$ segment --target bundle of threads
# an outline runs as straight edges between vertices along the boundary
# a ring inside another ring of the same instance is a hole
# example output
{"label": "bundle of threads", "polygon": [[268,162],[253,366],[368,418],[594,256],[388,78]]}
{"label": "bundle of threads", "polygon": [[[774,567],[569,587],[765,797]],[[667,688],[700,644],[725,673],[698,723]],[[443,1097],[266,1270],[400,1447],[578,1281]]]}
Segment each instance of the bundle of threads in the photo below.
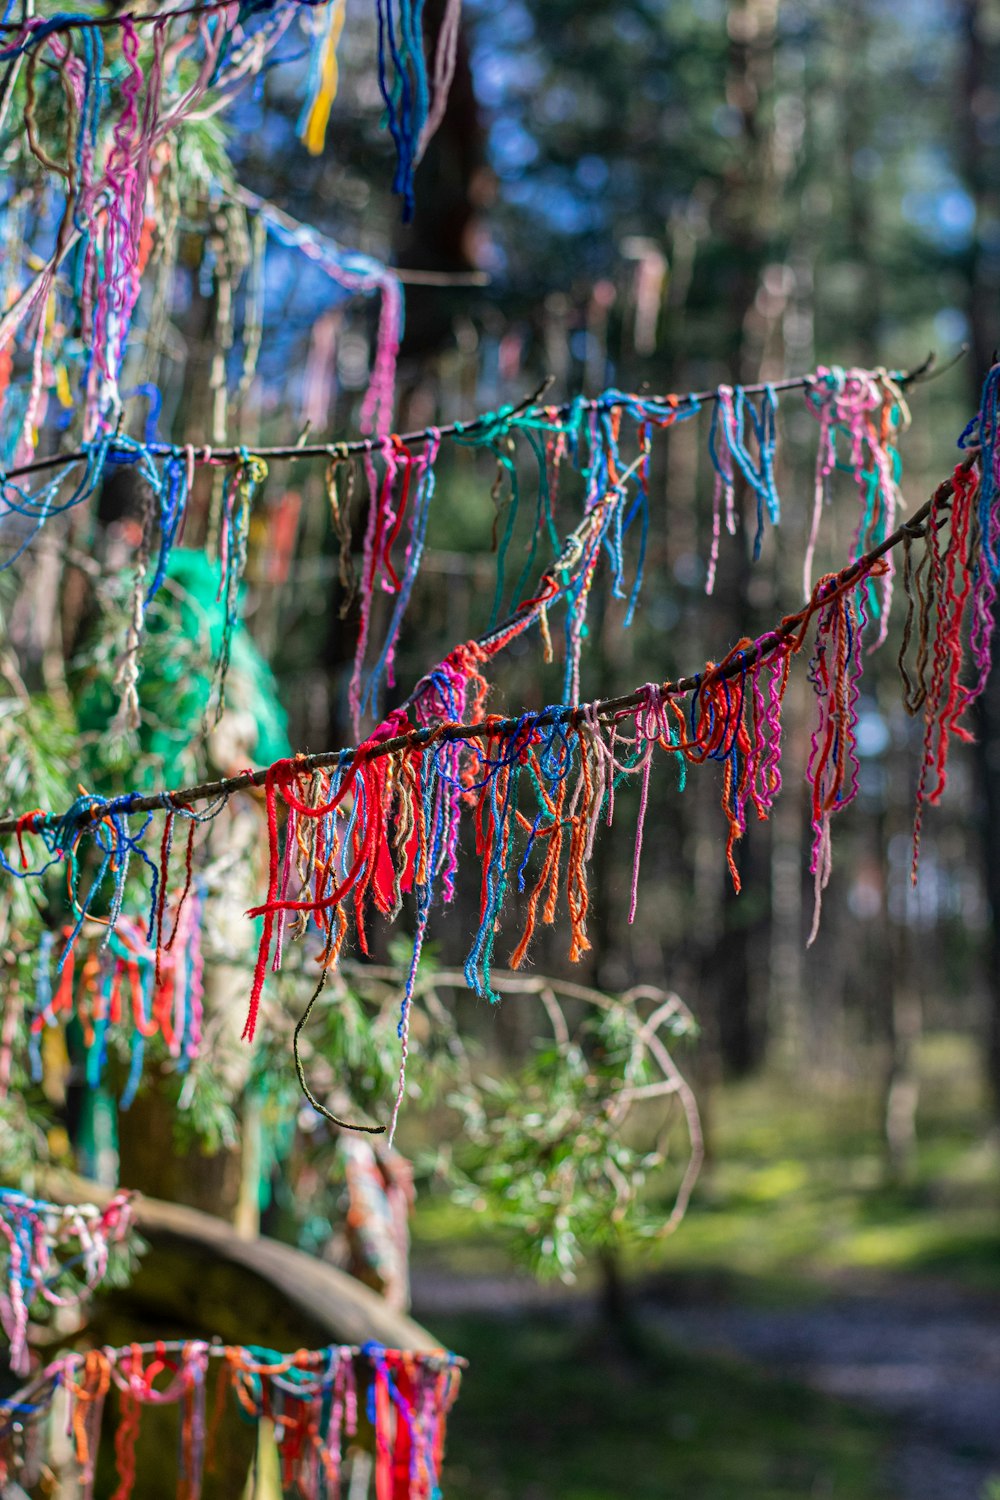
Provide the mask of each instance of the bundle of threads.
{"label": "bundle of threads", "polygon": [[158,900],[152,940],[149,930],[122,912],[114,928],[100,937],[71,943],[73,928],[64,928],[65,948],[53,980],[53,934],[46,933],[40,945],[35,970],[35,1009],[29,1023],[28,1045],[32,1080],[40,1083],[43,1075],[41,1040],[44,1030],[75,1018],[85,1053],[84,1076],[88,1088],[98,1088],[104,1079],[110,1037],[121,1037],[129,1048],[129,1069],[118,1105],[127,1111],[141,1082],[147,1044],[156,1036],[181,1073],[199,1056],[203,1024],[202,893],[196,884],[188,899],[177,900],[169,932],[165,932],[164,913]]}
{"label": "bundle of threads", "polygon": [[220,574],[217,601],[224,601],[225,611],[220,651],[216,662],[208,715],[210,722],[217,725],[225,707],[225,685],[229,667],[233,639],[239,619],[240,590],[247,564],[251,512],[257,492],[267,476],[268,470],[263,460],[251,456],[244,447],[241,451],[239,464],[230,472],[222,491],[217,545]]}
{"label": "bundle of threads", "polygon": [[[809,406],[821,426],[815,473],[813,512],[803,571],[804,597],[810,597],[812,572],[823,507],[830,502],[831,476],[838,467],[852,474],[861,509],[851,557],[856,558],[883,541],[894,529],[902,467],[896,442],[899,434],[910,425],[910,414],[898,377],[882,369],[873,371],[820,367],[807,395]],[[881,602],[872,601],[881,621],[876,646],[885,642],[892,595],[893,564],[891,553],[883,577]],[[838,447],[845,451],[838,457]]]}
{"label": "bundle of threads", "polygon": [[34,1198],[14,1189],[0,1187],[0,1324],[9,1342],[9,1362],[15,1373],[22,1375],[29,1369],[28,1324],[33,1307],[70,1307],[80,1303],[101,1284],[107,1273],[110,1247],[123,1242],[131,1229],[133,1217],[129,1194],[117,1194],[103,1210],[91,1205],[62,1206]]}
{"label": "bundle of threads", "polygon": [[[31,461],[43,423],[64,425],[76,400],[82,411],[82,433],[87,443],[119,428],[124,399],[120,378],[146,270],[163,269],[158,296],[169,296],[175,247],[171,241],[182,186],[191,191],[196,167],[181,175],[171,137],[189,117],[219,112],[243,82],[258,75],[293,20],[313,7],[309,0],[282,0],[271,6],[213,6],[196,23],[177,28],[166,15],[145,18],[125,12],[111,24],[117,34],[105,43],[105,28],[83,17],[30,18],[0,45],[0,60],[9,68],[0,102],[0,139],[18,78],[24,88],[24,133],[9,134],[10,151],[22,150],[10,169],[12,189],[0,209],[5,255],[0,281],[0,405],[7,434],[0,462],[17,466]],[[402,301],[398,278],[371,258],[347,252],[230,182],[206,177],[200,198],[244,203],[261,225],[303,250],[348,294],[382,293],[382,315],[372,385],[363,415],[370,428],[388,420],[397,350],[402,329]],[[14,347],[19,347],[28,377],[12,385]],[[257,339],[246,330],[247,357],[255,359]],[[213,274],[213,257],[207,245],[202,275]],[[257,300],[247,290],[247,318]],[[185,204],[196,221],[201,204]]]}
{"label": "bundle of threads", "polygon": [[[780,518],[780,503],[775,484],[775,466],[777,439],[777,396],[773,385],[765,386],[759,412],[744,390],[721,385],[714,407],[709,440],[709,452],[715,475],[713,497],[712,538],[705,590],[710,595],[714,589],[721,535],[722,511],[724,501],[726,530],[731,536],[736,534],[735,465],[739,470],[756,499],[757,518],[753,549],[754,561],[759,559],[763,541],[765,508],[772,525],[778,525]],[[746,441],[747,421],[756,438],[757,458],[756,463]]]}
{"label": "bundle of threads", "polygon": [[[456,65],[462,0],[447,0],[434,49],[432,79],[428,79],[423,32],[424,16],[422,5],[400,0],[395,10],[392,0],[377,0],[379,87],[385,107],[385,119],[396,149],[397,163],[392,189],[403,198],[404,220],[411,219],[414,205],[414,171],[443,118]],[[328,0],[316,11],[306,96],[298,123],[299,137],[312,155],[321,155],[324,149],[331,111],[339,86],[338,48],[346,17],[346,0]]]}
{"label": "bundle of threads", "polygon": [[1000,504],[1000,363],[995,363],[986,378],[979,411],[964,431],[958,446],[978,450],[981,456],[981,486],[978,503],[978,527],[983,553],[983,563],[995,582],[1000,574],[1000,545],[997,534],[997,509]]}
{"label": "bundle of threads", "polygon": [[363,433],[384,434],[391,423],[394,406],[396,368],[404,324],[404,298],[402,285],[396,273],[370,256],[344,248],[314,228],[297,220],[241,186],[229,183],[222,185],[222,191],[245,205],[277,243],[297,251],[322,270],[341,291],[354,295],[370,296],[380,294],[380,309],[373,364],[368,387],[360,412],[360,426]]}
{"label": "bundle of threads", "polygon": [[[952,735],[968,743],[975,736],[963,719],[972,702],[984,691],[990,667],[990,647],[994,629],[997,579],[990,562],[1000,538],[1000,508],[987,490],[988,453],[983,449],[977,467],[961,463],[954,472],[948,506],[950,517],[948,546],[942,546],[944,496],[935,494],[927,522],[924,555],[914,568],[910,546],[904,552],[903,585],[907,598],[907,613],[899,659],[904,688],[904,705],[914,716],[923,710],[925,726],[916,800],[910,880],[916,884],[924,807],[940,803],[946,784],[948,750]],[[966,637],[973,665],[973,681],[964,685],[962,681]],[[912,678],[906,663],[914,630],[918,637]],[[982,509],[982,492],[988,492],[987,509]]]}
{"label": "bundle of threads", "polygon": [[[23,1427],[43,1419],[60,1387],[65,1391],[79,1484],[84,1495],[92,1494],[105,1402],[113,1388],[120,1394],[114,1445],[118,1479],[114,1500],[128,1500],[136,1491],[143,1406],[179,1405],[178,1492],[186,1500],[199,1500],[205,1474],[211,1472],[228,1391],[234,1394],[240,1416],[255,1426],[263,1420],[271,1422],[279,1457],[283,1491],[310,1500],[333,1500],[340,1495],[344,1465],[352,1449],[374,1441],[375,1487],[379,1500],[432,1500],[439,1495],[447,1416],[458,1394],[463,1361],[445,1351],[412,1354],[370,1342],[361,1347],[337,1346],[285,1355],[257,1346],[230,1346],[193,1340],[105,1348],[62,1356],[38,1374],[24,1393],[0,1402],[0,1479],[16,1480],[20,1466]],[[220,1361],[211,1412],[207,1398],[211,1360]]]}
{"label": "bundle of threads", "polygon": [[[385,110],[385,119],[396,149],[396,168],[392,188],[402,199],[404,223],[412,219],[414,207],[414,171],[428,143],[443,118],[456,61],[461,0],[447,0],[441,23],[434,60],[433,99],[428,75],[423,32],[423,6],[420,0],[376,0],[378,35],[378,79]],[[314,93],[322,111],[330,89],[321,83]]]}
{"label": "bundle of threads", "polygon": [[[714,591],[724,514],[726,531],[737,533],[735,475],[741,474],[757,504],[753,556],[760,556],[766,523],[779,524],[781,509],[776,480],[778,390],[767,385],[756,404],[752,393],[722,385],[715,392],[651,398],[610,389],[593,399],[580,398],[562,407],[506,407],[458,427],[457,442],[493,452],[498,468],[493,495],[499,506],[506,486],[504,527],[495,540],[497,579],[492,618],[496,621],[506,594],[506,563],[519,513],[522,491],[512,443],[521,434],[537,460],[538,488],[528,555],[513,590],[512,606],[518,606],[543,537],[558,549],[557,506],[561,465],[568,460],[584,479],[583,515],[601,510],[602,526],[592,537],[588,558],[567,589],[565,703],[579,701],[579,660],[589,594],[601,552],[609,558],[612,596],[625,602],[624,624],[632,623],[642,587],[649,521],[649,477],[652,433],[698,415],[708,400],[713,410],[707,446],[716,478],[705,591]],[[429,429],[423,454],[415,456],[412,443],[392,434],[380,444],[381,473],[372,451],[364,458],[370,499],[364,548],[360,625],[351,690],[354,731],[359,734],[362,713],[376,713],[384,685],[394,686],[393,663],[400,630],[423,554],[440,432]],[[898,378],[885,371],[820,369],[803,382],[808,402],[820,419],[816,496],[806,567],[810,576],[825,502],[829,502],[838,441],[849,450],[849,470],[863,495],[865,509],[853,556],[880,543],[893,527],[900,470],[896,436],[910,421]],[[374,665],[366,671],[373,599],[378,588],[396,597],[385,637]],[[638,533],[633,581],[626,587],[625,544],[633,527]],[[391,555],[409,509],[411,526],[401,568]],[[623,451],[625,421],[634,435],[635,456],[627,460]],[[888,623],[888,594],[880,613],[883,633]]]}
{"label": "bundle of threads", "polygon": [[306,96],[298,123],[298,135],[311,155],[318,156],[323,153],[331,111],[339,87],[339,68],[337,52],[346,16],[346,0],[328,0],[313,12],[312,21],[313,44],[311,51]]}
{"label": "bundle of threads", "polygon": [[[83,360],[84,434],[88,439],[115,422],[122,405],[119,380],[142,275],[155,243],[161,218],[161,179],[171,164],[170,136],[192,114],[216,113],[248,78],[256,78],[275,45],[302,9],[303,0],[282,0],[280,4],[243,6],[237,15],[222,5],[209,6],[194,25],[175,26],[168,15],[141,18],[126,11],[114,20],[115,36],[106,47],[104,27],[83,16],[29,17],[8,30],[0,55],[9,68],[0,113],[1,132],[19,80],[23,85],[23,162],[29,194],[34,182],[38,238],[51,246],[25,286],[21,286],[0,320],[0,353],[22,332],[31,361],[30,392],[21,419],[17,453],[22,460],[32,452],[42,403],[45,336],[60,338],[71,329]],[[45,192],[55,185],[63,202],[57,223],[50,222]],[[56,319],[56,302],[68,294],[67,311]]]}
{"label": "bundle of threads", "polygon": [[[816,696],[818,721],[812,736],[806,775],[812,790],[811,819],[813,834],[810,868],[814,878],[815,905],[809,945],[815,940],[819,929],[822,894],[829,880],[832,864],[830,816],[850,804],[857,796],[859,768],[856,745],[860,682],[863,670],[862,645],[867,622],[866,591],[855,586],[848,590],[831,589],[819,613],[814,651],[810,666],[810,679]],[[884,575],[888,565],[882,560],[867,576]]]}

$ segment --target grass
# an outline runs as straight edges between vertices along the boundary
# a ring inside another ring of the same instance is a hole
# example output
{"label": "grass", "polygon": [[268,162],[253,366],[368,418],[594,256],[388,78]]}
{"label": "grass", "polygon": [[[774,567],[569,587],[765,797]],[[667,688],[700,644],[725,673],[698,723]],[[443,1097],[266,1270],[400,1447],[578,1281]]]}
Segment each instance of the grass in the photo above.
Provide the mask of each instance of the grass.
{"label": "grass", "polygon": [[435,1319],[435,1332],[468,1355],[471,1363],[450,1428],[443,1491],[453,1500],[721,1500],[806,1500],[813,1496],[884,1500],[890,1495],[883,1477],[890,1430],[886,1424],[786,1382],[772,1381],[723,1361],[664,1352],[651,1361],[631,1363],[590,1348],[577,1327],[535,1315],[515,1320]]}
{"label": "grass", "polygon": [[713,1158],[685,1224],[655,1255],[657,1266],[680,1273],[697,1268],[755,1280],[808,1283],[838,1277],[938,1275],[977,1290],[1000,1291],[1000,1151],[973,1048],[965,1038],[935,1036],[925,1040],[919,1055],[921,1090],[916,1149],[910,1170],[900,1182],[888,1171],[874,1089],[840,1084],[777,1088],[772,1078],[722,1090],[714,1108]]}

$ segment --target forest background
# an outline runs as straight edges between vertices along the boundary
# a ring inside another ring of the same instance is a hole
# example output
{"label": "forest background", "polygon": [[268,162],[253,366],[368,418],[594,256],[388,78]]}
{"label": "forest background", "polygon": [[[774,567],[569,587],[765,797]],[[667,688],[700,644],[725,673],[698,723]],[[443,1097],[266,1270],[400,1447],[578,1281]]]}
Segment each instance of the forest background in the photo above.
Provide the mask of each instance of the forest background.
{"label": "forest background", "polygon": [[[888,1421],[783,1384],[762,1391],[740,1368],[658,1344],[660,1332],[683,1334],[683,1305],[784,1304],[841,1286],[943,1285],[991,1295],[1000,1284],[1000,1146],[1000,674],[983,699],[978,746],[955,754],[946,800],[925,825],[920,886],[909,888],[910,834],[921,730],[900,708],[893,641],[866,669],[861,723],[862,793],[836,829],[834,873],[817,942],[808,951],[807,689],[793,686],[784,792],[771,823],[750,829],[740,855],[744,893],[729,886],[714,775],[695,776],[682,796],[668,773],[653,778],[637,922],[626,924],[632,849],[625,827],[598,841],[592,871],[592,954],[571,968],[560,928],[538,940],[535,969],[617,992],[646,981],[678,990],[700,1027],[677,1051],[702,1105],[709,1162],[688,1218],[669,1242],[604,1235],[583,1221],[576,1293],[541,1303],[510,1270],[526,1236],[502,1209],[503,1186],[434,1197],[433,1121],[405,1116],[400,1145],[424,1167],[415,1222],[416,1311],[474,1363],[453,1427],[451,1494],[572,1500],[618,1495],[750,1496],[920,1494],[891,1458],[897,1438]],[[1000,5],[994,0],[845,1],[709,0],[664,4],[467,0],[452,98],[418,175],[415,223],[401,227],[371,61],[375,35],[361,5],[350,8],[330,147],[314,161],[295,140],[302,79],[280,67],[227,118],[226,147],[246,185],[347,244],[407,268],[488,275],[488,286],[409,287],[395,429],[404,431],[520,401],[552,375],[552,400],[609,387],[664,392],[780,378],[826,364],[911,368],[969,347],[961,361],[907,393],[914,421],[900,441],[903,495],[913,509],[947,473],[1000,339]],[[796,605],[811,501],[815,422],[793,396],[779,415],[783,523],[753,566],[747,544],[725,552],[714,597],[703,594],[712,480],[703,421],[681,427],[654,451],[652,528],[642,607],[627,631],[617,602],[596,598],[582,674],[587,699],[684,673]],[[307,752],[351,742],[346,694],[353,651],[319,465],[270,477],[264,521],[296,511],[298,535],[281,577],[251,565],[243,616],[274,674],[292,746]],[[286,441],[308,418],[323,435],[353,436],[375,330],[289,251],[268,254],[259,372],[238,413],[242,441]],[[442,454],[427,549],[396,663],[402,691],[449,648],[488,626],[496,564],[485,548],[497,520],[489,458],[457,447]],[[164,365],[162,430],[195,442],[212,436],[202,418],[221,328],[218,284],[195,277],[175,320],[183,356]],[[531,1059],[537,1020],[512,996],[495,1013],[458,994],[453,1013],[500,1074]],[[496,710],[539,706],[560,696],[532,646],[514,647],[490,704]],[[460,965],[476,920],[472,892],[435,925],[432,964]],[[983,1495],[1000,1457],[985,1435],[949,1456]],[[268,1228],[305,1238],[323,1229],[299,1223],[276,1170],[264,1211]],[[825,539],[824,568],[847,556],[851,527],[846,513]],[[61,806],[58,744],[51,742],[47,804]],[[646,1229],[663,1220],[666,1196],[652,1190],[642,1212]],[[36,646],[45,679],[46,632],[35,626],[18,651]],[[512,535],[510,557],[525,557],[527,514]],[[521,1421],[527,1441],[511,1453],[504,1434]],[[318,340],[325,339],[326,377],[316,382]]]}

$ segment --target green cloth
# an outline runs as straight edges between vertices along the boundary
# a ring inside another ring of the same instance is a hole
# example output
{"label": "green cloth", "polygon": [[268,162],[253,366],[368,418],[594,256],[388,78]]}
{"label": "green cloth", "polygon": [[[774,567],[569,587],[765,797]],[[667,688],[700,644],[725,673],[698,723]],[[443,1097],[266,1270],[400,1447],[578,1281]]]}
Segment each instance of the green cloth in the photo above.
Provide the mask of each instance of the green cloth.
{"label": "green cloth", "polygon": [[[139,694],[144,720],[139,732],[140,755],[147,762],[140,783],[161,784],[151,760],[168,769],[197,738],[211,694],[212,667],[221,649],[225,619],[224,600],[218,599],[219,571],[200,550],[173,548],[166,571],[167,583],[159,592],[147,618],[146,636],[142,646]],[[252,753],[256,765],[266,765],[291,753],[287,729],[287,716],[281,704],[274,676],[242,621],[234,629],[225,693],[227,708],[249,713],[255,721],[258,737]],[[116,706],[106,678],[83,691],[79,706],[79,724],[83,732],[106,729]]]}

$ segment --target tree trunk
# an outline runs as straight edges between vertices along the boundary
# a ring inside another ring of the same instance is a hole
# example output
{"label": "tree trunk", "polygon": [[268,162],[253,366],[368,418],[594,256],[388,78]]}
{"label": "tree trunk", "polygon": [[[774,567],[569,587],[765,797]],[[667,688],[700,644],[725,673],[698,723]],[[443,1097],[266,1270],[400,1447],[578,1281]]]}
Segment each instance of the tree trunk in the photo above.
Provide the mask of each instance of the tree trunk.
{"label": "tree trunk", "polygon": [[[747,383],[759,375],[763,349],[752,315],[773,235],[774,178],[773,135],[767,108],[773,84],[777,0],[732,0],[728,10],[730,53],[726,95],[729,106],[739,114],[743,139],[726,181],[718,231],[730,246],[729,326],[733,339],[729,361],[734,381]],[[743,1077],[762,1061],[767,1005],[755,991],[751,974],[766,967],[753,961],[767,931],[770,902],[767,879],[770,839],[766,828],[756,826],[743,841],[738,857],[746,895],[738,895],[725,868],[718,933],[704,952],[703,992],[714,1001],[717,1043],[724,1072]],[[716,585],[709,611],[713,636],[727,647],[746,631],[753,617],[750,554],[742,524],[736,537],[723,539]]]}

